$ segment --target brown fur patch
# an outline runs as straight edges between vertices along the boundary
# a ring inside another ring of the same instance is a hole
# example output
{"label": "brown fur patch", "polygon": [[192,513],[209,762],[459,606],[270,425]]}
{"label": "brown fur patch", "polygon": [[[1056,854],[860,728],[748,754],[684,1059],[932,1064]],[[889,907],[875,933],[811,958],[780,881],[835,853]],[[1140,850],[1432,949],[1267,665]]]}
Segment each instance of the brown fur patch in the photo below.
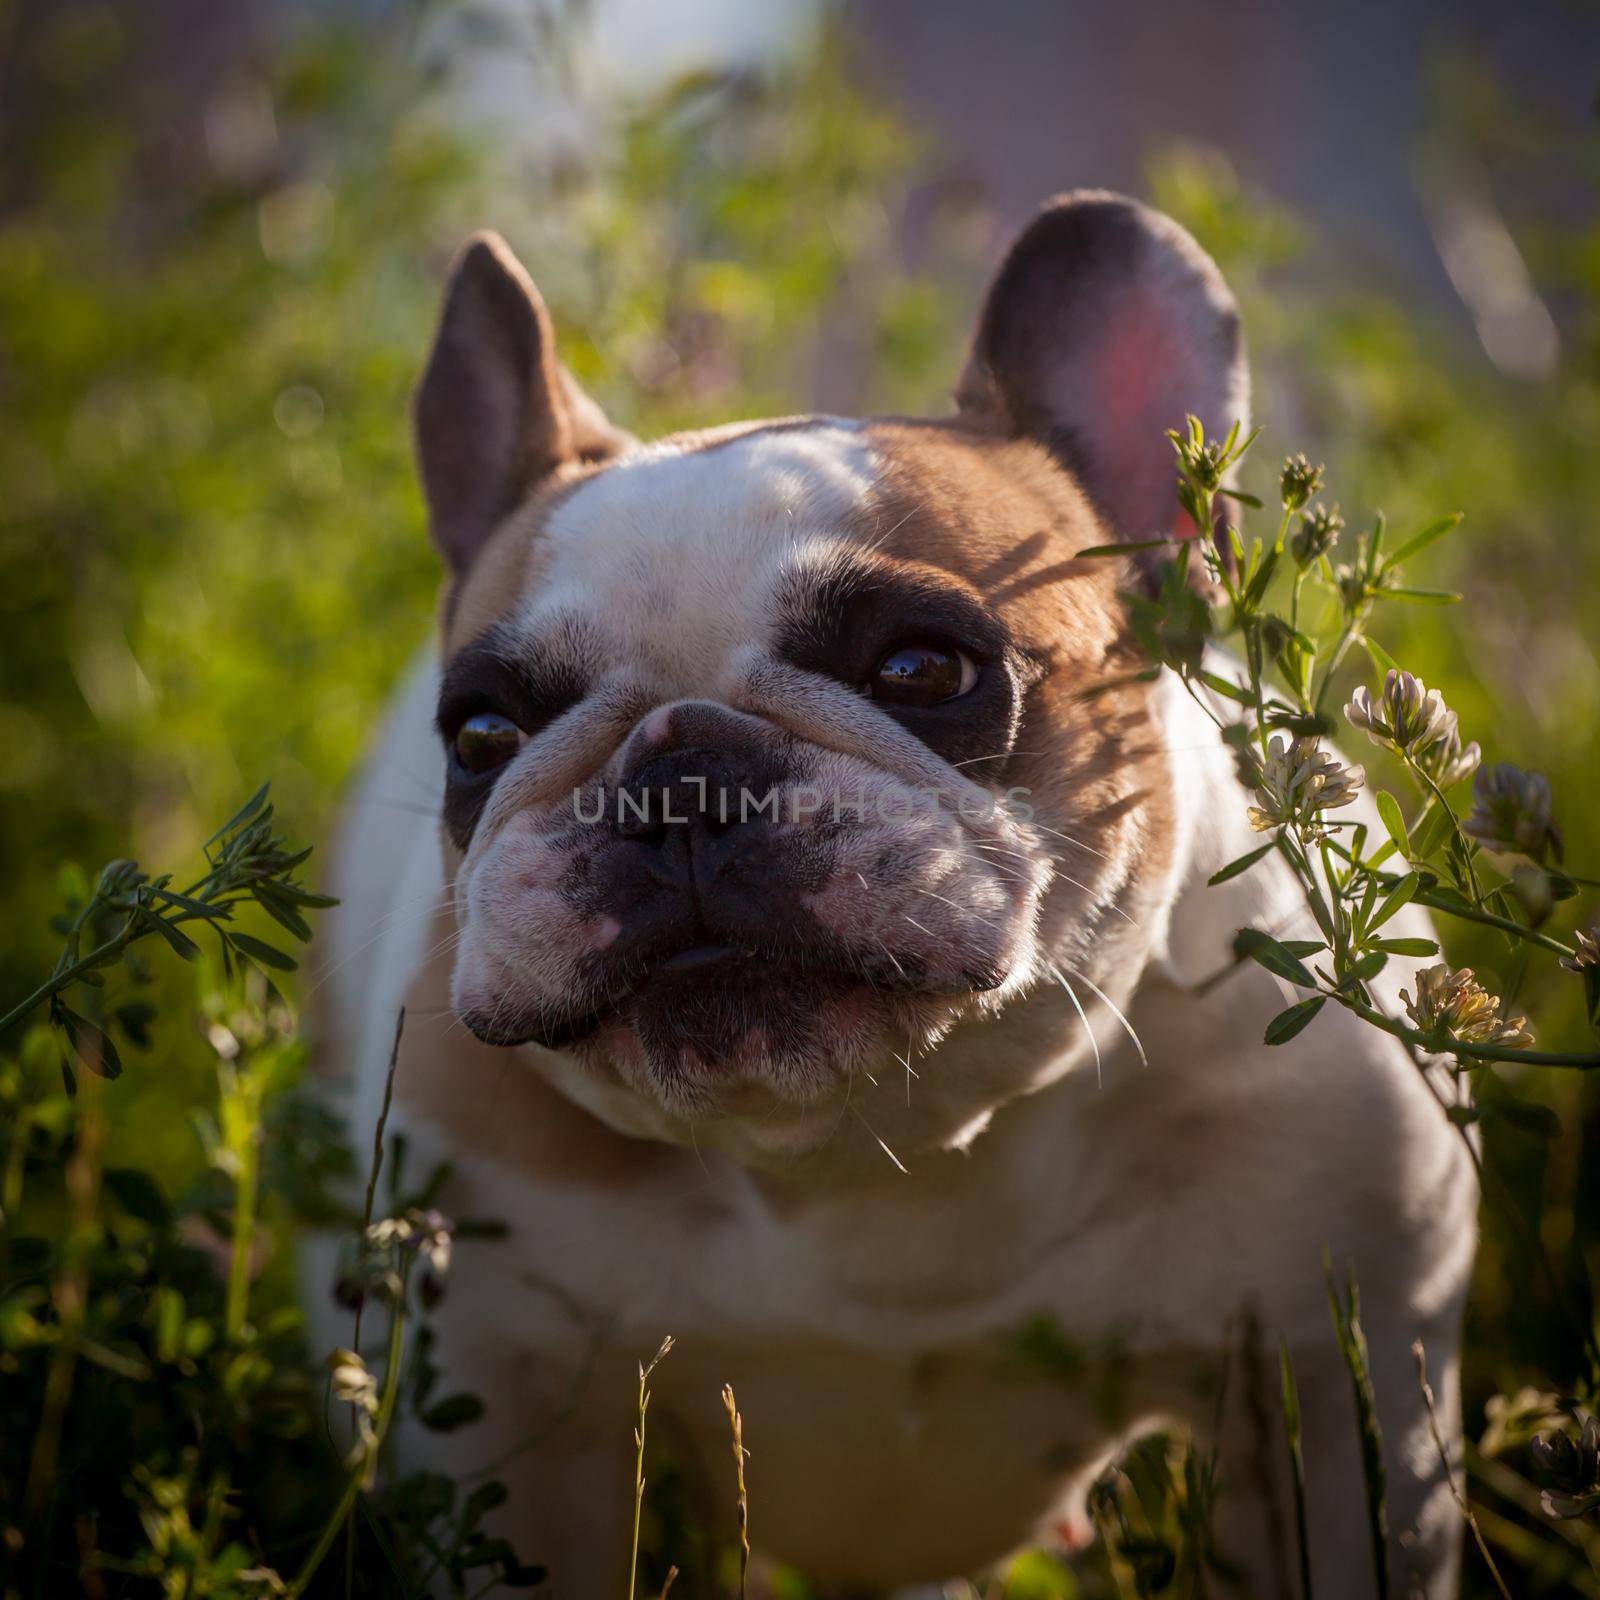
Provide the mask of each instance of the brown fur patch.
{"label": "brown fur patch", "polygon": [[[883,462],[878,498],[862,540],[890,558],[934,565],[977,590],[1003,619],[1021,649],[1045,670],[1027,694],[1014,757],[1006,764],[1006,783],[1029,788],[1041,822],[1074,841],[1052,838],[1063,872],[1091,882],[1104,876],[1111,856],[1131,874],[1118,904],[1137,921],[1141,887],[1158,882],[1171,856],[1175,820],[1153,684],[1119,682],[1145,664],[1126,634],[1117,562],[1075,559],[1077,551],[1111,539],[1085,493],[1040,444],[1005,438],[954,423],[889,420],[868,424],[867,434]],[[1116,926],[1107,924],[1102,936],[1115,939]]]}

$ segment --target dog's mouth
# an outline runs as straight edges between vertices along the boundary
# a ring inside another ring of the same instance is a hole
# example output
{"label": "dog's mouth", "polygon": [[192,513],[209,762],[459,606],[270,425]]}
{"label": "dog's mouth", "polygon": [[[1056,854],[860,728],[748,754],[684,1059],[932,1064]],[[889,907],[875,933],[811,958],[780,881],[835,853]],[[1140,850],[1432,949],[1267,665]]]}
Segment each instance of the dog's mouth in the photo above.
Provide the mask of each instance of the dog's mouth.
{"label": "dog's mouth", "polygon": [[814,1057],[845,1033],[858,1032],[896,998],[942,999],[954,1002],[1001,986],[1006,974],[978,967],[953,981],[933,981],[917,959],[890,953],[864,958],[843,950],[749,946],[702,938],[608,973],[595,985],[600,998],[561,1014],[463,1010],[462,1021],[481,1041],[501,1047],[532,1043],[553,1050],[578,1050],[616,1029],[630,1035],[652,1060],[710,1068],[762,1058],[779,1061]]}

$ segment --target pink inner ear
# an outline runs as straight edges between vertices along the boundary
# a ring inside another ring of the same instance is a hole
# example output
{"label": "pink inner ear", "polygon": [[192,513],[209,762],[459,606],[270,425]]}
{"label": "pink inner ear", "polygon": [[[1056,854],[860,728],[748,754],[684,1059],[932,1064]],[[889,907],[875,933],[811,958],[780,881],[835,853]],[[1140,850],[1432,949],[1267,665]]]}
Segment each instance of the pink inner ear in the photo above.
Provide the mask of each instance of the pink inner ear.
{"label": "pink inner ear", "polygon": [[982,414],[997,398],[1005,421],[1049,447],[1079,477],[1117,537],[1130,542],[1198,534],[1178,505],[1176,460],[1166,434],[1193,412],[1212,435],[1248,413],[1248,389],[1236,307],[1215,266],[1188,234],[1165,217],[1121,196],[1083,190],[1047,204],[1015,244],[990,289],[962,396],[963,408]]}
{"label": "pink inner ear", "polygon": [[1197,389],[1186,369],[1190,363],[1179,331],[1148,306],[1125,308],[1100,335],[1084,367],[1090,375],[1090,413],[1083,431],[1088,434],[1092,457],[1101,464],[1093,473],[1105,500],[1125,510],[1124,535],[1131,540],[1169,536],[1192,539],[1199,530],[1176,500],[1176,471],[1164,431],[1183,425],[1183,415],[1167,416],[1172,396]]}

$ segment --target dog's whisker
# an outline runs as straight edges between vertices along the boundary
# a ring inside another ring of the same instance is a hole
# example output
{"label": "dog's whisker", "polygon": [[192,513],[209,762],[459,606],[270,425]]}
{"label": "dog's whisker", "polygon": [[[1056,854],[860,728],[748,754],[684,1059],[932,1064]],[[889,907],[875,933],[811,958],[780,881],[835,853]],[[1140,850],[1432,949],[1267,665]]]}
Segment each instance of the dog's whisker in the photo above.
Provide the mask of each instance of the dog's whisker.
{"label": "dog's whisker", "polygon": [[[352,961],[393,932],[410,915],[432,917],[449,904],[450,896],[448,889],[441,894],[430,890],[418,894],[399,906],[379,915],[368,927],[376,929],[328,967],[319,971],[315,980],[306,990],[301,1003],[307,1002]],[[418,911],[417,903],[428,899],[437,896]]]}
{"label": "dog's whisker", "polygon": [[1085,1010],[1075,991],[1060,970],[1052,966],[1051,971],[1067,994],[1078,1016],[1093,1052],[1097,1082],[1097,1087],[1103,1089],[1103,1065],[1098,1042]]}
{"label": "dog's whisker", "polygon": [[1075,847],[1086,851],[1111,863],[1114,859],[1102,851],[1060,830],[1046,825],[1034,820],[1027,825],[1058,838]]}
{"label": "dog's whisker", "polygon": [[1066,882],[1088,894],[1097,906],[1107,909],[1120,916],[1132,927],[1139,928],[1139,923],[1117,904],[1114,899],[1099,892],[1092,886],[1079,880],[1064,872],[1060,872],[1059,876]]}
{"label": "dog's whisker", "polygon": [[901,1173],[909,1176],[908,1170],[901,1160],[877,1132],[871,1126],[859,1110],[852,1105],[848,1107],[866,1131],[874,1140],[893,1164]]}
{"label": "dog's whisker", "polygon": [[1007,759],[1013,757],[1021,759],[1039,758],[1044,754],[1040,752],[1023,752],[1008,750],[1003,750],[995,753],[968,758],[950,764],[958,769],[964,766],[981,762]]}
{"label": "dog's whisker", "polygon": [[1131,1023],[1117,1004],[1086,975],[1069,965],[1067,969],[1090,989],[1111,1011],[1133,1043],[1143,1066],[1148,1067],[1149,1061],[1143,1045]]}

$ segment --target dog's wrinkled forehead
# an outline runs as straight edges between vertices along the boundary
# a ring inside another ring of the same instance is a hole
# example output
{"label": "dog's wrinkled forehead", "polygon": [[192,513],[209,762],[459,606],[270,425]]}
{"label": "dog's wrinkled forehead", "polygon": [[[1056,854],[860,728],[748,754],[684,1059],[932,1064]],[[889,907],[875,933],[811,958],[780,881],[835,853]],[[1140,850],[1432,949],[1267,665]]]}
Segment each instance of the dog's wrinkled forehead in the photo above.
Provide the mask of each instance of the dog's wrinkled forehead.
{"label": "dog's wrinkled forehead", "polygon": [[772,631],[774,599],[787,575],[826,563],[872,497],[877,471],[875,454],[862,430],[842,421],[822,420],[751,431],[716,443],[672,442],[642,448],[582,482],[552,506],[538,533],[542,548],[520,595],[507,595],[506,623],[536,637],[550,619],[580,614],[603,620],[604,632],[636,655],[664,689],[689,692],[703,685],[737,648]]}
{"label": "dog's wrinkled forehead", "polygon": [[[434,537],[453,579],[446,615],[447,655],[498,626],[581,635],[580,610],[676,684],[704,686],[707,665],[737,641],[771,637],[770,599],[786,568],[839,560],[861,572],[894,568],[908,584],[880,586],[876,611],[900,610],[931,639],[964,646],[960,631],[937,627],[938,594],[956,594],[963,623],[977,622],[971,602],[1007,620],[999,644],[1082,642],[1086,615],[1107,609],[1111,582],[1086,582],[1074,552],[1112,536],[1137,544],[1196,533],[1178,502],[1166,431],[1194,414],[1214,436],[1246,417],[1248,389],[1235,307],[1213,263],[1172,221],[1118,196],[1082,191],[1047,205],[1009,252],[987,294],[952,418],[926,423],[886,420],[857,425],[819,417],[751,425],[644,446],[610,422],[557,356],[550,316],[526,273],[497,236],[478,236],[457,261],[415,407],[416,448]],[[860,632],[835,586],[836,634]]]}

